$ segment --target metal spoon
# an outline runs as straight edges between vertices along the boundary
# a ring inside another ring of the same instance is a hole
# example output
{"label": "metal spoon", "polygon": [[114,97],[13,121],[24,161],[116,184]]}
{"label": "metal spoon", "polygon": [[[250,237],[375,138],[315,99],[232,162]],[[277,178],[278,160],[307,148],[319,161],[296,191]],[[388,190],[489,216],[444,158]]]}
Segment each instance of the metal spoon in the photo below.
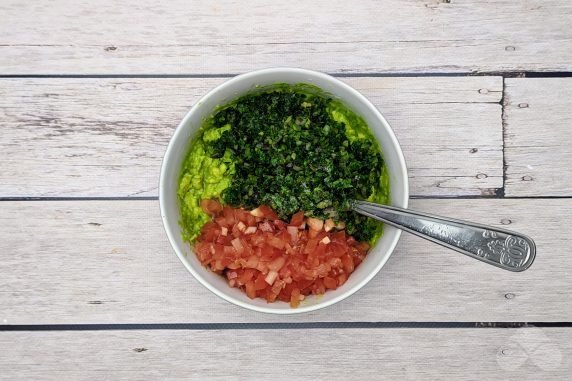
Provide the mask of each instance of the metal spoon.
{"label": "metal spoon", "polygon": [[536,256],[536,245],[532,239],[522,234],[506,230],[464,221],[427,214],[399,208],[362,201],[354,201],[353,210],[361,214],[384,222],[388,224],[444,246],[476,259],[509,271],[518,272],[523,271],[530,267]]}

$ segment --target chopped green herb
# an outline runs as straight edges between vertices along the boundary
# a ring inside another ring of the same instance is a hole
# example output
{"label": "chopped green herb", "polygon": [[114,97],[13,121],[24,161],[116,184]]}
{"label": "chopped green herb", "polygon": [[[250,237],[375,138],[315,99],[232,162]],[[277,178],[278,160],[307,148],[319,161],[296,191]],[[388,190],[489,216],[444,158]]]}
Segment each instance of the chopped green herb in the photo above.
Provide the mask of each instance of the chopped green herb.
{"label": "chopped green herb", "polygon": [[231,160],[233,171],[231,181],[225,185],[221,195],[224,202],[231,205],[252,208],[265,204],[278,212],[281,218],[287,219],[300,210],[311,216],[345,221],[347,232],[360,241],[374,241],[381,233],[381,224],[349,210],[351,199],[367,199],[379,202],[387,201],[387,189],[383,188],[382,177],[384,171],[383,160],[377,143],[363,120],[340,102],[322,94],[298,89],[294,86],[279,85],[272,88],[246,95],[219,109],[207,122],[208,127],[201,136],[206,154],[213,160],[224,158]]}

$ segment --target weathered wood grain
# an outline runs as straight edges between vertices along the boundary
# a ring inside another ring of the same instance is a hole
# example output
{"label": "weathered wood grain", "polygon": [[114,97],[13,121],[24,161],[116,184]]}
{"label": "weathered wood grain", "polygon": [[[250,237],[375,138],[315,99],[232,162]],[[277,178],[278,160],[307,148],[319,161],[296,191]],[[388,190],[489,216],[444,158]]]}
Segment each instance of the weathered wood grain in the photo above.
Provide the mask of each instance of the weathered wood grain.
{"label": "weathered wood grain", "polygon": [[[0,162],[0,197],[27,196],[157,196],[158,176],[163,153],[174,128],[198,98],[225,79],[220,78],[186,79],[181,78],[161,79],[83,79],[62,78],[0,79]],[[502,79],[498,77],[468,77],[390,78],[366,77],[342,79],[366,95],[385,114],[401,142],[408,165],[413,195],[471,195],[492,194],[502,186],[502,140],[501,113]]]}
{"label": "weathered wood grain", "polygon": [[572,78],[539,78],[521,79],[512,78],[506,79],[505,120],[506,194],[510,196],[572,196],[572,172],[569,167],[572,162],[572,129],[570,125],[572,117]]}
{"label": "weathered wood grain", "polygon": [[0,379],[89,380],[98,379],[131,380],[135,379],[258,380],[336,380],[359,379],[441,380],[446,379],[464,380],[487,379],[518,380],[565,380],[572,369],[572,330],[560,328],[532,328],[498,329],[475,328],[471,329],[361,329],[263,330],[177,331],[170,330],[148,331],[94,331],[0,332]]}
{"label": "weathered wood grain", "polygon": [[572,317],[571,277],[572,263],[568,259],[572,238],[561,231],[572,213],[572,200],[537,199],[533,200],[479,199],[433,200],[412,200],[410,208],[518,230],[534,238],[538,246],[537,259],[530,269],[522,273],[510,273],[474,260],[421,239],[404,234],[395,252],[381,272],[364,288],[348,299],[324,310],[297,316],[274,316],[256,313],[231,305],[212,294],[197,282],[182,265],[167,241],[161,223],[157,201],[65,201],[1,202],[0,215],[0,324],[152,323],[287,322],[369,321],[570,321]]}
{"label": "weathered wood grain", "polygon": [[214,3],[207,1],[170,1],[168,5],[151,1],[74,1],[26,2],[6,0],[0,6],[3,21],[0,26],[0,74],[154,74],[177,73],[236,73],[269,66],[300,66],[335,73],[516,71],[563,71],[572,69],[572,6],[568,0],[531,0],[520,2],[509,0],[446,0],[402,1],[396,0],[347,2],[343,1],[273,1],[271,8],[266,1],[227,1]]}

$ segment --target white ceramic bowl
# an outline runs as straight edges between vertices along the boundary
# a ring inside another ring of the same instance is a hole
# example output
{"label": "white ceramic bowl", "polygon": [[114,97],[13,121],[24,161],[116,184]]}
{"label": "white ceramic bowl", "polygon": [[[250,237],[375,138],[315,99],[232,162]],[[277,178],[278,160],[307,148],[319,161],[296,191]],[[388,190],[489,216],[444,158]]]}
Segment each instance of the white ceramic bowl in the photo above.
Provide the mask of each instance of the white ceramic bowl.
{"label": "white ceramic bowl", "polygon": [[405,161],[398,142],[388,123],[381,114],[365,97],[345,83],[325,74],[307,70],[291,68],[273,68],[246,73],[230,79],[209,92],[193,107],[180,123],[170,141],[164,157],[161,170],[159,196],[162,219],[170,242],[179,258],[198,281],[215,294],[232,303],[255,311],[278,314],[290,314],[306,312],[319,309],[343,300],[357,291],[376,275],[389,258],[397,243],[400,236],[400,230],[385,225],[383,236],[370,251],[365,259],[342,287],[318,297],[310,296],[296,309],[290,308],[289,304],[281,302],[269,303],[261,299],[250,299],[241,291],[228,285],[225,279],[203,267],[187,243],[182,240],[181,235],[179,207],[176,194],[181,167],[191,141],[204,120],[210,116],[214,109],[252,90],[255,86],[279,83],[309,83],[317,86],[333,96],[340,99],[355,112],[365,119],[382,148],[382,154],[390,175],[391,197],[391,205],[405,208],[408,204],[408,181]]}

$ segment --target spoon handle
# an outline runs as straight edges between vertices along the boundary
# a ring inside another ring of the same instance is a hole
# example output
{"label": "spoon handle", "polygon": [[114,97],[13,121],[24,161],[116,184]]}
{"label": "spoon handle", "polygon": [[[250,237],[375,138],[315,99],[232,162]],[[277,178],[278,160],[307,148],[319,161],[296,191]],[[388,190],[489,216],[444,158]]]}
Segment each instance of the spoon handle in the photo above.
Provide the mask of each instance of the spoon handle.
{"label": "spoon handle", "polygon": [[517,272],[523,271],[530,267],[534,260],[536,253],[536,245],[532,239],[524,235],[506,230],[464,221],[426,214],[390,206],[376,204],[363,201],[356,201],[353,210],[363,215],[376,219],[403,230],[457,251],[461,253],[506,270]]}

